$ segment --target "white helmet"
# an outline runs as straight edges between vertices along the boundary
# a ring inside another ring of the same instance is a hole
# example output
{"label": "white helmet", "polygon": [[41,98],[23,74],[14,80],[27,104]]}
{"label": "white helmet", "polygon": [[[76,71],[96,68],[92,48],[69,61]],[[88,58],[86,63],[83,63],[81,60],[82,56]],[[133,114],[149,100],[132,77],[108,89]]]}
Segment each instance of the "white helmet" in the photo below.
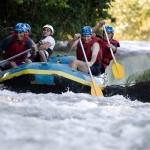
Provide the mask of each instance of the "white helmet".
{"label": "white helmet", "polygon": [[53,36],[54,32],[54,30],[52,26],[48,24],[46,25],[45,26],[44,24],[43,29],[47,27],[48,28],[51,30]]}

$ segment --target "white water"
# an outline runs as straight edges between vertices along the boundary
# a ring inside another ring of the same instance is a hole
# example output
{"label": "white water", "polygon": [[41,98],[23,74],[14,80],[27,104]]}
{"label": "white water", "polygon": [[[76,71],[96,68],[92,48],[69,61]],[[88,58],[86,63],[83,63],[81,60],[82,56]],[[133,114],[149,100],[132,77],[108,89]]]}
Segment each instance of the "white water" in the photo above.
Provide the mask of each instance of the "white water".
{"label": "white water", "polygon": [[[106,98],[93,97],[87,94],[77,94],[70,92],[64,93],[59,95],[50,93],[48,94],[40,94],[26,93],[18,94],[14,92],[4,90],[0,92],[0,150],[72,150],[150,150],[150,116],[149,118],[150,110],[150,104],[137,101],[130,101],[130,100],[118,95],[112,97]],[[140,42],[134,43],[136,42],[125,41],[127,43],[121,42],[121,46],[125,48],[119,51],[121,52],[124,50],[131,54],[135,50],[133,45],[133,49],[129,50],[128,47],[132,42],[136,47],[136,54],[140,54]],[[132,63],[123,59],[119,62],[127,63],[125,66],[126,73],[131,71],[126,68],[132,67]],[[127,53],[118,53],[118,58],[125,57]],[[132,71],[140,70],[144,69],[144,65],[142,68],[132,68]],[[146,49],[150,44],[150,43],[142,42]],[[143,57],[148,57],[146,51]],[[134,67],[134,60],[133,65]]]}
{"label": "white water", "polygon": [[117,63],[121,64],[123,66],[125,73],[125,78],[121,79],[115,79],[112,73],[111,68],[112,64],[115,62],[111,61],[111,65],[109,67],[108,66],[106,71],[109,77],[109,84],[125,84],[126,80],[129,76],[134,74],[137,73],[141,73],[147,69],[150,69],[150,42],[140,41],[120,41],[120,46],[122,47],[118,48],[118,50],[116,56]]}

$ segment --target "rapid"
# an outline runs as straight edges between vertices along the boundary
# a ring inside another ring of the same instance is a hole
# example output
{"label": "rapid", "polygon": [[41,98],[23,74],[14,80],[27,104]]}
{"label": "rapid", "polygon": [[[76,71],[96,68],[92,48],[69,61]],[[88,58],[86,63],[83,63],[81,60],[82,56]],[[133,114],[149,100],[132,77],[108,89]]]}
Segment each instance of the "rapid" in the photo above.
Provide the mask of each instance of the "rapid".
{"label": "rapid", "polygon": [[[49,93],[47,94],[36,94],[28,92],[26,93],[17,93],[6,90],[0,90],[0,149],[3,150],[73,150],[144,150],[150,150],[150,116],[149,118],[150,110],[150,103],[142,103],[137,100],[133,101],[122,96],[118,95],[110,97],[92,97],[91,95],[82,93],[76,94],[70,91],[60,94]],[[116,56],[117,62],[123,66],[126,76],[124,79],[118,80],[114,78],[111,72],[111,65],[106,71],[108,75],[109,84],[124,84],[125,80],[133,73],[137,72],[141,72],[149,68],[150,56],[150,42],[138,41],[120,41],[121,46]]]}

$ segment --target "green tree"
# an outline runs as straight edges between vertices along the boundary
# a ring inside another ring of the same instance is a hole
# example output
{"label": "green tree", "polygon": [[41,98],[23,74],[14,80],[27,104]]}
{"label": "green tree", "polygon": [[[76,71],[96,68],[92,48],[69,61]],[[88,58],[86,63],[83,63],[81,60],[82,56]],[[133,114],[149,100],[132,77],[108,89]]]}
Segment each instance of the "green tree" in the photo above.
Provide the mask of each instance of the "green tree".
{"label": "green tree", "polygon": [[41,29],[43,25],[47,24],[51,24],[53,26],[55,30],[55,34],[54,35],[56,40],[67,40],[70,35],[71,37],[74,33],[79,32],[84,25],[88,25],[93,26],[95,25],[97,20],[101,18],[111,18],[111,15],[108,14],[106,10],[111,6],[111,2],[115,0],[6,0],[0,2],[1,7],[0,12],[1,14],[0,25],[4,27],[13,27],[16,23],[21,22],[25,22],[30,24],[32,28],[32,37],[37,40],[41,33]]}
{"label": "green tree", "polygon": [[150,41],[150,10],[149,12],[150,4],[150,0],[117,0],[111,4],[114,6],[110,8],[109,13],[113,15],[111,16],[116,18],[116,22],[115,23],[111,23],[111,21],[108,21],[108,24],[114,26],[115,30],[115,34],[119,40],[139,40]]}

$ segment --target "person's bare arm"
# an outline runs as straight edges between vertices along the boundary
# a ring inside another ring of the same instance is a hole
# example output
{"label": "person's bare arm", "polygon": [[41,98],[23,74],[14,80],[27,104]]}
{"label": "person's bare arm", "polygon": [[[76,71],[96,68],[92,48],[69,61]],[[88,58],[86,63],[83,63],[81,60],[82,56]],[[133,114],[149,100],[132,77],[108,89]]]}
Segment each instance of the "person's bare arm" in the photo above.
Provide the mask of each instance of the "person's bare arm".
{"label": "person's bare arm", "polygon": [[99,24],[95,26],[92,28],[93,35],[100,27]]}
{"label": "person's bare arm", "polygon": [[81,35],[77,33],[78,34],[75,34],[73,39],[72,40],[68,42],[67,47],[72,48],[76,46],[77,46],[77,45],[79,41],[79,37],[80,39]]}
{"label": "person's bare arm", "polygon": [[40,50],[47,50],[51,45],[51,43],[47,42],[46,42],[42,44],[37,48]]}
{"label": "person's bare arm", "polygon": [[105,25],[105,21],[101,20],[103,21],[100,21],[98,25],[97,25],[92,28],[92,32],[95,33],[99,28],[103,26],[104,23]]}
{"label": "person's bare arm", "polygon": [[38,49],[36,44],[34,42],[32,46],[32,50],[31,53],[30,51],[31,55],[35,56],[37,53],[37,49]]}
{"label": "person's bare arm", "polygon": [[111,48],[112,48],[113,52],[115,52],[117,48],[111,44],[108,44],[108,47]]}

